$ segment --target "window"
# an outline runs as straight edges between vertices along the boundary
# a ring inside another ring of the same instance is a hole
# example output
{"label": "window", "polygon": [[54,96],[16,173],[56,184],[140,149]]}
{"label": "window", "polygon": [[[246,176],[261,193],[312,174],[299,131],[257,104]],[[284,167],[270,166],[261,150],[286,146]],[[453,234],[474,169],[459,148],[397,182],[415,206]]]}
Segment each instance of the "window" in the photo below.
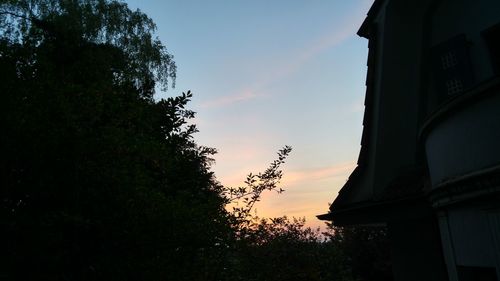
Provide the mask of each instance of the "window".
{"label": "window", "polygon": [[445,70],[455,67],[457,64],[458,66],[458,60],[455,51],[452,50],[442,55],[441,58],[442,69]]}
{"label": "window", "polygon": [[432,52],[433,66],[433,70],[435,86],[439,96],[438,99],[440,102],[449,98],[460,94],[472,86],[474,79],[469,55],[468,44],[464,35],[459,35],[444,42],[433,48]]}
{"label": "window", "polygon": [[446,92],[448,96],[453,96],[462,92],[463,92],[464,88],[461,80],[454,78],[453,78],[446,81]]}

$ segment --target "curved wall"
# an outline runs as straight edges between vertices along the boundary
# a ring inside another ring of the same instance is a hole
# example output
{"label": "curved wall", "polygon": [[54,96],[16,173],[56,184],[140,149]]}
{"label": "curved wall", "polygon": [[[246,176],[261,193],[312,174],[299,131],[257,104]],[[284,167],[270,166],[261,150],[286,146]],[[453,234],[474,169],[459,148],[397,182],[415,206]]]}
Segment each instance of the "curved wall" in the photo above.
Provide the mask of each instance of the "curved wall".
{"label": "curved wall", "polygon": [[444,181],[500,164],[500,89],[496,88],[496,93],[487,96],[471,104],[457,108],[451,109],[447,116],[435,121],[425,139],[425,145],[428,164],[432,185],[435,186]]}

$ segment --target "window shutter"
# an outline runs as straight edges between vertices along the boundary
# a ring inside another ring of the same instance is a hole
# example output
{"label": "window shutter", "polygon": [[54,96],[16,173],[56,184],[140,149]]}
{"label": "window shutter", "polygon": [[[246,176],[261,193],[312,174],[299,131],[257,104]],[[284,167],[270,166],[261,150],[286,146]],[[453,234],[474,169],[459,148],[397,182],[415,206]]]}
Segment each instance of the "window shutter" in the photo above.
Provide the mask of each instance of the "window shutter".
{"label": "window shutter", "polygon": [[448,40],[433,48],[432,52],[433,68],[433,73],[435,77],[435,83],[436,89],[439,94],[439,100],[442,101],[462,93],[473,85],[474,80],[470,57],[469,55],[468,44],[464,35],[459,35]]}

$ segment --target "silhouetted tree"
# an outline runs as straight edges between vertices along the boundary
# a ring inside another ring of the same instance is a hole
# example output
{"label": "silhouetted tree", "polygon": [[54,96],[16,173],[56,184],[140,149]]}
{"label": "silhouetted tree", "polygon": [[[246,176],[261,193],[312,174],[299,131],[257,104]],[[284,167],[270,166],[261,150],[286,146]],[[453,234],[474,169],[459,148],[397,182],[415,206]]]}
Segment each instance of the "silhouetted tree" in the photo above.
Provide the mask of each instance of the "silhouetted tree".
{"label": "silhouetted tree", "polygon": [[313,229],[305,226],[305,219],[290,219],[285,216],[271,219],[254,219],[242,230],[232,253],[232,259],[228,259],[233,280],[264,280],[268,281],[325,280],[353,281],[349,271],[345,266],[342,254],[332,242],[325,239],[321,234],[319,229]]}
{"label": "silhouetted tree", "polygon": [[349,275],[356,280],[364,281],[393,280],[390,253],[390,246],[386,227],[379,226],[358,226],[336,227],[329,223],[328,226],[328,231],[324,233],[328,238],[336,249],[340,252],[343,257],[342,259],[343,267],[349,269]]}
{"label": "silhouetted tree", "polygon": [[222,186],[221,195],[225,200],[225,204],[230,206],[231,211],[232,225],[237,232],[242,232],[252,224],[259,220],[257,217],[251,213],[256,203],[259,202],[264,191],[274,191],[279,194],[285,191],[279,185],[281,179],[283,174],[280,166],[285,163],[285,160],[293,149],[289,146],[286,146],[279,150],[277,159],[273,161],[265,171],[257,174],[251,173],[248,174],[244,186],[234,187]]}
{"label": "silhouetted tree", "polygon": [[208,168],[213,149],[199,146],[191,139],[197,128],[186,123],[195,113],[184,108],[192,94],[188,93],[156,102],[153,97],[156,84],[166,87],[169,80],[175,78],[175,65],[160,41],[153,39],[154,23],[142,13],[130,11],[125,4],[115,1],[94,0],[62,1],[3,1],[0,6],[1,33],[0,42],[0,112],[2,125],[0,166],[1,172],[0,213],[2,240],[1,278],[8,280],[201,280],[213,274],[214,257],[224,250],[221,241],[232,235],[219,185]]}

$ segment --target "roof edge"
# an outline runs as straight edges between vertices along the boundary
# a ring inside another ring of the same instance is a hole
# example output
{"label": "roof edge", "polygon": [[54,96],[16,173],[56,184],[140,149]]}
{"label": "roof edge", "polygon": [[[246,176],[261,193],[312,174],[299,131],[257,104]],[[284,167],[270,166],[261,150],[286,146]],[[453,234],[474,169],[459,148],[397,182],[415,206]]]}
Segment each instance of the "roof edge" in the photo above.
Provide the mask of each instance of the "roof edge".
{"label": "roof edge", "polygon": [[[359,224],[374,223],[382,223],[394,220],[401,216],[414,217],[431,213],[432,208],[429,203],[428,203],[424,194],[419,194],[419,195],[407,197],[402,199],[371,202],[366,201],[356,206],[350,207],[315,216],[319,219],[325,221],[332,221],[334,225],[339,226],[355,225]],[[405,211],[406,214],[394,214],[393,209],[397,206],[405,210],[409,205],[414,206],[418,206],[418,209],[426,211],[422,213],[412,212],[409,210]]]}
{"label": "roof edge", "polygon": [[370,35],[371,28],[373,21],[373,20],[376,16],[381,8],[383,3],[386,1],[384,0],[375,0],[368,12],[366,17],[362,24],[357,32],[357,36],[363,37],[369,39]]}

